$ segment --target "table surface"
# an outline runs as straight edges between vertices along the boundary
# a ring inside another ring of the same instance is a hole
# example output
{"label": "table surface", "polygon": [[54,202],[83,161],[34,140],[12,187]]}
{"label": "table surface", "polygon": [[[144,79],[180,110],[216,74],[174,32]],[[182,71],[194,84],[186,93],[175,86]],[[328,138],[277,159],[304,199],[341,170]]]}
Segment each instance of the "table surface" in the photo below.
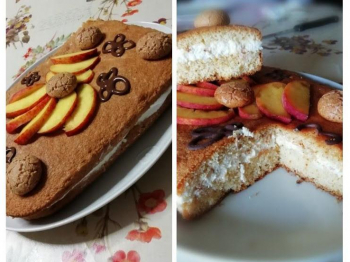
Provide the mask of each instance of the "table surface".
{"label": "table surface", "polygon": [[[82,219],[62,227],[37,233],[19,233],[7,231],[6,249],[8,262],[26,261],[31,262],[85,262],[110,261],[114,262],[171,261],[171,240],[172,236],[171,227],[171,146],[160,159],[132,188],[103,208]],[[131,0],[62,0],[58,1],[20,0],[7,1],[6,53],[7,57],[6,63],[7,71],[6,79],[8,87],[25,70],[39,59],[56,47],[64,43],[71,33],[76,31],[84,21],[90,18],[107,20],[112,19],[127,21],[142,21],[159,23],[171,28],[171,0],[155,0],[151,1]],[[144,215],[140,226],[137,209]],[[145,230],[141,234],[137,230],[141,227]],[[154,208],[152,212],[146,207],[150,205]]]}

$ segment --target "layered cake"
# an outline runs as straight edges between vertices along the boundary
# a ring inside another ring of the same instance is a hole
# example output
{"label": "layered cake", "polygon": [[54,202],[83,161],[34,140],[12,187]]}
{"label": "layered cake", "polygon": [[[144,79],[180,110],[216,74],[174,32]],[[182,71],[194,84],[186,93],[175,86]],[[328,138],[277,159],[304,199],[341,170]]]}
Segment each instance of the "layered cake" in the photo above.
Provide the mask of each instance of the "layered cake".
{"label": "layered cake", "polygon": [[171,79],[172,75],[171,42],[170,36],[152,29],[133,25],[127,25],[118,21],[86,21],[81,28],[68,39],[66,43],[51,56],[26,75],[16,84],[8,90],[6,96],[7,136],[6,143],[7,181],[6,194],[7,216],[35,219],[49,215],[66,205],[110,166],[120,154],[128,148],[158,117],[171,104]]}
{"label": "layered cake", "polygon": [[[186,220],[196,218],[212,208],[229,192],[238,192],[245,189],[277,168],[282,167],[298,176],[301,181],[307,181],[341,199],[343,194],[342,143],[342,92],[310,80],[296,73],[275,68],[264,67],[260,70],[259,65],[252,71],[249,66],[252,60],[248,59],[238,64],[232,63],[229,67],[237,66],[242,74],[228,81],[221,81],[226,72],[218,72],[218,80],[212,77],[186,78],[184,73],[177,88],[177,209]],[[204,33],[199,35],[197,41],[207,37]],[[204,66],[209,60],[202,59],[199,63]],[[226,68],[227,62],[225,57],[221,68]],[[260,63],[261,57],[256,54],[254,59]],[[210,61],[207,70],[213,70]],[[238,29],[237,34],[246,35]],[[204,32],[211,29],[203,28]],[[183,67],[180,62],[177,67]],[[186,71],[188,67],[180,69]],[[180,35],[179,42],[183,39]],[[198,82],[194,83],[195,78]]]}

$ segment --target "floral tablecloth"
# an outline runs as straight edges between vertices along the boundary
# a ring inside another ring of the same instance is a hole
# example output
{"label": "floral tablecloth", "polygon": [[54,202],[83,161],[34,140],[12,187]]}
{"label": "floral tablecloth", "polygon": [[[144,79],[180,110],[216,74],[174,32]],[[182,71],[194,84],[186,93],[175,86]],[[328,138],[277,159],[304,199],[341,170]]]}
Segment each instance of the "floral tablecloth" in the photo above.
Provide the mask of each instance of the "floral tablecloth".
{"label": "floral tablecloth", "polygon": [[[26,261],[31,262],[86,262],[109,261],[114,262],[171,261],[171,147],[164,154],[160,159],[139,181],[126,192],[106,206],[90,215],[70,224],[55,229],[33,233],[19,233],[7,231],[7,239],[6,246],[8,262]],[[62,0],[58,1],[20,0],[7,1],[6,20],[7,87],[11,85],[26,69],[57,46],[61,45],[84,21],[90,18],[113,19],[125,21],[142,21],[159,23],[171,28],[171,0]]]}

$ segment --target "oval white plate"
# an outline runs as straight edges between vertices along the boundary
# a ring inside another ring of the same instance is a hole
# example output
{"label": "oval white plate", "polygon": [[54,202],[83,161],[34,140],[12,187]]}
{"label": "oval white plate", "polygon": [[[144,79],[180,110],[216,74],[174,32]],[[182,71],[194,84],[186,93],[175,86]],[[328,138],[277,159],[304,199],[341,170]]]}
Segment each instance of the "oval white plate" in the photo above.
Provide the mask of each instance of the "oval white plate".
{"label": "oval white plate", "polygon": [[[316,262],[342,261],[342,203],[338,202],[336,198],[308,183],[296,184],[297,177],[289,174],[283,169],[278,169],[247,189],[237,194],[231,194],[224,199],[221,204],[196,221],[184,221],[179,215],[177,225],[178,253],[178,262],[206,262],[213,261],[217,262],[232,261],[294,261]],[[342,89],[341,85],[323,78],[307,74],[302,75],[321,83],[337,88]]]}
{"label": "oval white plate", "polygon": [[[6,217],[6,229],[19,232],[32,232],[45,230],[61,226],[74,221],[87,215],[102,207],[120,195],[139,179],[142,175],[146,173],[159,158],[171,142],[171,126],[172,120],[171,107],[155,122],[155,124],[144,134],[120,157],[116,161],[107,171],[72,202],[57,213],[46,218],[32,221],[16,218]],[[171,29],[161,25],[153,23],[141,22],[128,23],[156,29],[165,33],[171,33]],[[55,50],[26,70],[24,74],[40,63]]]}

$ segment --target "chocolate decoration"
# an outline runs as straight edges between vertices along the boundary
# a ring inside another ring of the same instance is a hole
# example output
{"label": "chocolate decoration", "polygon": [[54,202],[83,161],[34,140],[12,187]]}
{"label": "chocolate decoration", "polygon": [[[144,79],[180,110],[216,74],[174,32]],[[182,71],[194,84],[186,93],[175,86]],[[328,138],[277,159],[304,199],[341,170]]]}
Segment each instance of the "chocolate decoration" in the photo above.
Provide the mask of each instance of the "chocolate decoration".
{"label": "chocolate decoration", "polygon": [[208,146],[209,146],[225,137],[227,137],[231,136],[233,131],[241,129],[243,127],[243,123],[238,122],[234,123],[228,124],[224,126],[217,126],[201,127],[196,129],[192,131],[191,136],[192,134],[192,139],[189,143],[188,146],[189,150],[197,150],[202,149]]}
{"label": "chocolate decoration", "polygon": [[301,131],[302,129],[309,128],[314,128],[317,130],[318,134],[323,135],[329,137],[329,139],[325,140],[326,144],[329,145],[333,145],[338,144],[342,142],[342,137],[341,135],[329,132],[323,132],[323,131],[322,127],[318,124],[313,123],[310,123],[306,124],[302,124],[298,125],[295,129],[295,131]]}
{"label": "chocolate decoration", "polygon": [[[97,84],[100,88],[99,92],[98,92],[100,100],[103,102],[107,101],[111,98],[112,94],[119,95],[124,95],[130,92],[130,84],[129,80],[124,77],[120,76],[118,76],[118,70],[117,68],[113,68],[107,73],[101,73],[97,79]],[[121,90],[117,89],[117,83],[120,82],[124,83],[124,89]]]}
{"label": "chocolate decoration", "polygon": [[[117,34],[113,41],[109,41],[105,42],[102,48],[102,53],[106,54],[107,53],[111,53],[113,56],[118,57],[122,56],[126,50],[134,48],[136,46],[135,42],[134,42],[130,40],[124,40],[126,39],[125,35],[121,34]],[[110,47],[108,50],[107,47],[110,46]],[[126,45],[130,44],[129,45],[129,46]]]}
{"label": "chocolate decoration", "polygon": [[28,86],[26,87],[31,86],[35,83],[33,82],[35,82],[39,81],[41,76],[40,76],[38,72],[33,72],[33,73],[26,77],[22,78],[21,83],[22,84]]}
{"label": "chocolate decoration", "polygon": [[6,163],[11,163],[16,154],[16,149],[13,147],[6,147]]}

